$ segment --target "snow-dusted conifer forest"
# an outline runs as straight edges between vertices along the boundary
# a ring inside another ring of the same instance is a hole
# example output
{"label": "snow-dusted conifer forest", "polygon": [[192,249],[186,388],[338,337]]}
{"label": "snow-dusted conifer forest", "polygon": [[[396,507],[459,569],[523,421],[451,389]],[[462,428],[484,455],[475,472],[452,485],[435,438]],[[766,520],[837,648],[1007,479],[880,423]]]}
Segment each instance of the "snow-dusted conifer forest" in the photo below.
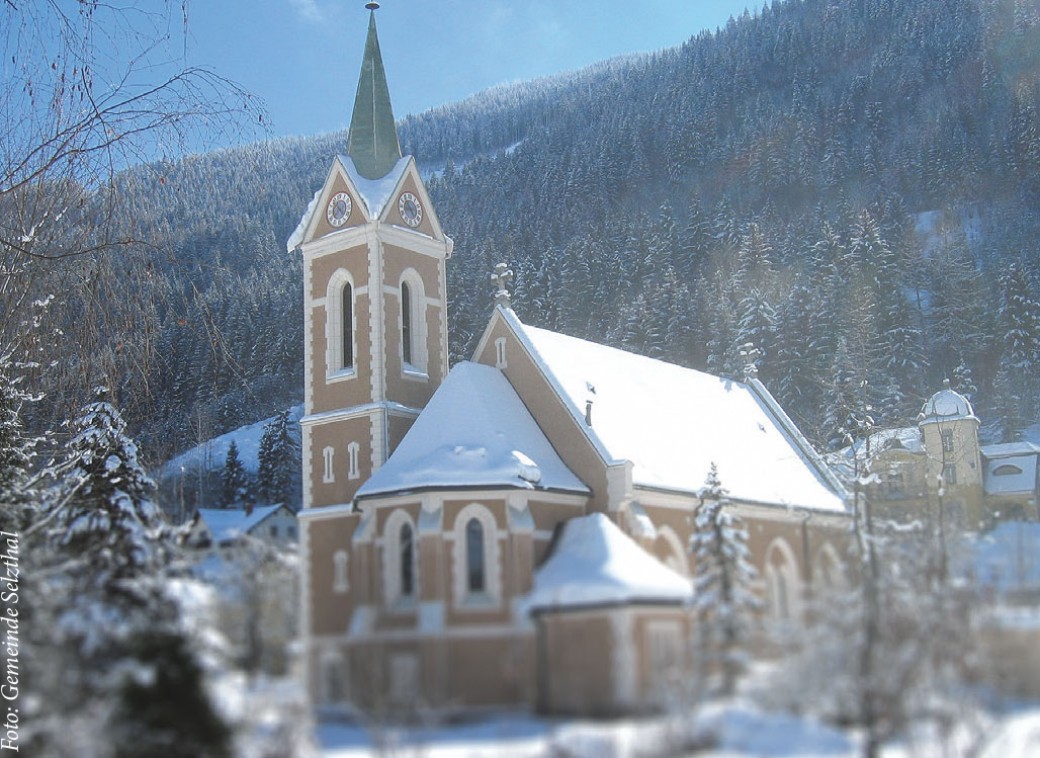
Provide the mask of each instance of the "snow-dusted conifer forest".
{"label": "snow-dusted conifer forest", "polygon": [[[974,402],[988,441],[1019,441],[1040,414],[1040,10],[1030,0],[793,0],[769,4],[672,50],[613,61],[565,76],[501,88],[402,121],[404,151],[416,155],[456,252],[448,267],[452,358],[468,356],[492,309],[488,273],[503,259],[516,271],[513,307],[529,323],[731,377],[742,373],[752,344],[757,374],[818,448],[839,448],[915,422],[922,401],[947,378]],[[188,546],[195,506],[292,500],[298,454],[288,412],[303,395],[301,263],[283,245],[346,135],[285,139],[156,162],[136,160],[157,143],[176,145],[199,116],[211,127],[259,120],[250,97],[205,70],[178,71],[143,100],[117,88],[99,94],[81,62],[102,65],[88,41],[97,23],[132,50],[149,51],[156,28],[97,2],[53,27],[61,6],[0,3],[5,68],[0,107],[0,134],[0,535],[7,683],[19,709],[0,736],[38,755],[309,755],[320,748],[291,670],[295,606],[295,553],[246,537],[232,550],[201,554]],[[899,527],[871,515],[869,501],[856,489],[856,549],[828,591],[806,599],[807,627],[756,628],[776,653],[766,663],[749,661],[741,649],[753,608],[744,589],[757,581],[740,561],[748,535],[726,520],[724,482],[709,476],[695,544],[706,636],[689,643],[714,647],[725,685],[676,702],[656,719],[610,725],[550,724],[527,716],[434,731],[375,723],[321,726],[316,735],[330,756],[393,748],[518,753],[683,752],[706,746],[751,754],[934,752],[1012,756],[1036,750],[1036,693],[996,694],[992,684],[1022,673],[997,669],[984,644],[997,628],[1037,635],[1035,550],[1040,537],[1030,524],[1005,524],[983,538],[936,537],[919,523]],[[188,452],[253,423],[256,457],[228,447],[214,460]],[[161,464],[182,453],[196,467],[162,490],[152,481]],[[147,54],[131,63],[124,83],[147,71]],[[77,50],[52,61],[26,51]]]}

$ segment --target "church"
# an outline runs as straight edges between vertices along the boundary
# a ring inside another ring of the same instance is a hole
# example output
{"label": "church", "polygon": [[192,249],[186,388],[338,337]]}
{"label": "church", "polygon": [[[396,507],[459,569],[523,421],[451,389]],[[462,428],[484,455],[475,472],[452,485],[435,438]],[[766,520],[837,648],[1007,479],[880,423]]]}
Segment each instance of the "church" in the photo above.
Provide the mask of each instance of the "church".
{"label": "church", "polygon": [[851,514],[848,492],[753,373],[737,382],[527,325],[510,306],[506,266],[495,270],[496,302],[472,359],[449,368],[446,273],[453,251],[412,156],[402,156],[372,13],[345,154],[336,156],[287,247],[304,260],[305,412],[302,422],[303,504],[300,522],[302,668],[308,695],[322,711],[394,713],[416,709],[530,708],[542,712],[603,715],[649,709],[662,701],[668,680],[688,667],[692,563],[688,548],[700,494],[713,464],[745,525],[767,615],[797,624],[804,604],[816,589],[841,582]]}

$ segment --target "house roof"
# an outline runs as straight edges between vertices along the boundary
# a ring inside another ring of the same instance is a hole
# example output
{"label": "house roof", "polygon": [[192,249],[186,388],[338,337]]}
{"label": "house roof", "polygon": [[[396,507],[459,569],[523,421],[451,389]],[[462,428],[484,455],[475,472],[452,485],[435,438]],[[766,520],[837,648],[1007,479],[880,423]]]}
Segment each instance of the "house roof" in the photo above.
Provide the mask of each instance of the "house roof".
{"label": "house roof", "polygon": [[354,161],[360,175],[368,179],[378,179],[386,175],[402,156],[395,124],[386,76],[381,56],[375,22],[375,15],[371,12],[366,43],[348,137],[348,154]]}
{"label": "house roof", "polygon": [[439,488],[468,487],[535,489],[587,493],[588,489],[563,463],[503,374],[495,368],[463,361],[454,367],[386,463],[373,474],[357,492],[357,497]]}
{"label": "house roof", "polygon": [[283,504],[254,507],[249,514],[243,509],[198,509],[197,514],[205,525],[214,541],[220,543],[232,540],[244,534],[248,534],[258,525],[277,511],[287,507]]}
{"label": "house roof", "polygon": [[[760,383],[742,383],[522,324],[509,308],[499,308],[499,313],[509,322],[606,462],[632,461],[634,485],[696,494],[702,489],[711,464],[716,463],[721,480],[733,499],[759,503],[786,505],[845,514],[844,488]],[[585,424],[587,401],[591,401],[591,427]]]}
{"label": "house roof", "polygon": [[574,518],[564,523],[552,553],[534,575],[532,591],[523,602],[528,611],[647,602],[680,603],[692,599],[693,592],[690,580],[662,563],[637,544],[604,514],[594,513],[583,517]]}

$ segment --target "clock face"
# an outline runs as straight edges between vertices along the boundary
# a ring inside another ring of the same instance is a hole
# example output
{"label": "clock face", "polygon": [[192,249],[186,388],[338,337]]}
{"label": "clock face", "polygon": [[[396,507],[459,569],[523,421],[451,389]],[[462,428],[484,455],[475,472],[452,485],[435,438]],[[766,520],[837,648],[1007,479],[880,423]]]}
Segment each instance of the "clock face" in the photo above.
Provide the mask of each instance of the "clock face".
{"label": "clock face", "polygon": [[334,195],[331,199],[327,208],[327,221],[334,227],[340,227],[346,222],[350,215],[352,205],[350,197],[347,193],[340,192]]}
{"label": "clock face", "polygon": [[398,205],[398,209],[400,214],[407,225],[412,228],[416,227],[421,223],[423,215],[423,209],[417,197],[411,193],[405,192],[400,197]]}

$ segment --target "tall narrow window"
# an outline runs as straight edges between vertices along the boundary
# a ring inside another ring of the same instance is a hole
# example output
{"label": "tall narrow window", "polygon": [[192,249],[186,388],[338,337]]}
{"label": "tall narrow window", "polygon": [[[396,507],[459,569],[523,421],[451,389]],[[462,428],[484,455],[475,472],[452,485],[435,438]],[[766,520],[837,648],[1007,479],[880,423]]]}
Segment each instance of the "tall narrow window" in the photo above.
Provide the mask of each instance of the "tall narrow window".
{"label": "tall narrow window", "polygon": [[954,433],[952,429],[947,429],[941,431],[942,445],[942,449],[944,453],[951,453],[954,449]]}
{"label": "tall narrow window", "polygon": [[348,578],[348,556],[347,552],[343,550],[338,550],[333,557],[333,567],[334,571],[333,590],[337,593],[345,593],[349,589]]}
{"label": "tall narrow window", "polygon": [[335,481],[334,470],[334,447],[328,446],[323,449],[324,466],[323,479],[323,483],[332,483]]}
{"label": "tall narrow window", "polygon": [[402,282],[400,286],[401,298],[401,319],[403,359],[406,364],[412,364],[412,322],[411,291],[408,283]]}
{"label": "tall narrow window", "polygon": [[400,593],[402,597],[412,597],[414,590],[414,546],[413,531],[410,524],[406,523],[401,526],[399,535],[400,563]]}
{"label": "tall narrow window", "polygon": [[495,343],[496,349],[496,368],[503,369],[507,367],[506,356],[506,337],[501,337],[496,339]]}
{"label": "tall narrow window", "polygon": [[486,588],[486,579],[484,533],[483,526],[477,518],[471,518],[466,527],[467,577],[467,587],[470,592],[484,592]]}
{"label": "tall narrow window", "polygon": [[350,282],[344,284],[341,292],[342,334],[342,361],[341,368],[346,369],[352,368],[354,363],[353,346],[353,291]]}
{"label": "tall narrow window", "polygon": [[360,444],[355,441],[348,444],[347,448],[348,454],[348,479],[352,480],[360,478],[359,461],[359,456]]}

